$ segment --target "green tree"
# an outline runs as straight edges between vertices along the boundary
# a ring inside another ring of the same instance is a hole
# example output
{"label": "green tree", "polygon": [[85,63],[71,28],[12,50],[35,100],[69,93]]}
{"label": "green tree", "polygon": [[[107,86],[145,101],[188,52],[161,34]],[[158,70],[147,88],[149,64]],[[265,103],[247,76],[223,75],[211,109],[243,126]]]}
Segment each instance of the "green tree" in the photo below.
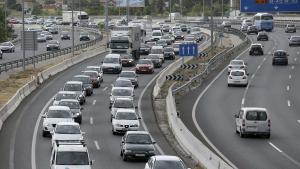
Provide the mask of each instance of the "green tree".
{"label": "green tree", "polygon": [[[7,41],[10,36],[11,38],[12,32],[13,34],[13,29],[9,26],[8,25],[6,21],[6,19],[4,13],[3,8],[0,8],[0,42]],[[5,31],[5,24],[6,26],[7,29]]]}
{"label": "green tree", "polygon": [[42,13],[42,5],[40,3],[36,2],[33,4],[32,15],[41,15]]}

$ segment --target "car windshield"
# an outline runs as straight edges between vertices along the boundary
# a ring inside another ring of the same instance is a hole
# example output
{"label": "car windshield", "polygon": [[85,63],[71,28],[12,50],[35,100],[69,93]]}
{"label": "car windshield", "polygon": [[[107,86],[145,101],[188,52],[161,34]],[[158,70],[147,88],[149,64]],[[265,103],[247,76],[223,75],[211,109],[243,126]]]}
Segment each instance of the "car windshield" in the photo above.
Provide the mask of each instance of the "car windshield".
{"label": "car windshield", "polygon": [[273,20],[273,16],[269,15],[264,15],[266,16],[261,16],[261,20]]}
{"label": "car windshield", "polygon": [[252,121],[266,121],[267,119],[267,113],[264,111],[247,111],[246,118],[247,120]]}
{"label": "car windshield", "polygon": [[77,95],[75,94],[57,94],[55,98],[56,101],[60,101],[62,99],[76,99]]}
{"label": "car windshield", "polygon": [[192,32],[196,32],[200,31],[200,28],[196,27],[197,28],[192,28]]}
{"label": "car windshield", "polygon": [[164,48],[164,52],[173,52],[175,50],[172,48]]}
{"label": "car windshield", "polygon": [[81,91],[82,89],[82,88],[81,84],[66,84],[64,87],[64,91]]}
{"label": "car windshield", "polygon": [[126,143],[133,144],[152,144],[152,141],[149,135],[147,134],[128,134],[126,139]]}
{"label": "car windshield", "polygon": [[66,110],[49,110],[47,114],[47,118],[72,118],[70,112]]}
{"label": "car windshield", "polygon": [[244,76],[244,72],[240,71],[232,71],[231,74],[233,76]]}
{"label": "car windshield", "polygon": [[287,25],[287,27],[295,27],[295,25],[294,25],[290,24],[292,25]]}
{"label": "car windshield", "polygon": [[113,49],[128,49],[129,47],[129,42],[113,42],[111,43],[110,44],[110,48]]}
{"label": "car windshield", "polygon": [[64,32],[61,32],[62,35],[68,35],[68,32],[62,31]]}
{"label": "car windshield", "polygon": [[85,32],[79,34],[82,36],[88,36],[89,34]]}
{"label": "car windshield", "polygon": [[297,36],[298,37],[295,36],[291,38],[291,40],[296,41],[300,41],[300,35],[299,37]]}
{"label": "car windshield", "polygon": [[75,78],[74,76],[72,80],[77,81],[79,81],[85,84],[89,84],[90,82],[90,77],[86,76],[75,76]]}
{"label": "car windshield", "polygon": [[119,59],[118,58],[114,58],[108,57],[109,58],[104,58],[103,63],[119,63]]}
{"label": "car windshield", "polygon": [[243,65],[243,61],[231,61],[230,65]]}
{"label": "car windshield", "polygon": [[120,77],[135,77],[135,75],[136,77],[135,72],[121,72],[119,76]]}
{"label": "car windshield", "polygon": [[57,151],[56,164],[57,165],[89,165],[89,161],[87,152],[83,152],[67,151],[59,151],[58,153]]}
{"label": "car windshield", "polygon": [[80,134],[81,132],[79,126],[75,125],[57,125],[55,131],[55,133],[60,134]]}
{"label": "car windshield", "polygon": [[252,48],[257,49],[262,47],[259,45],[253,45]]}
{"label": "car windshield", "polygon": [[134,108],[133,102],[130,100],[117,100],[114,102],[114,106],[112,107],[119,108]]}
{"label": "car windshield", "polygon": [[115,118],[118,120],[137,120],[137,117],[135,113],[125,112],[119,112],[117,113]]}
{"label": "car windshield", "polygon": [[112,95],[115,96],[131,96],[132,95],[132,91],[127,89],[115,89],[112,91]]}
{"label": "car windshield", "polygon": [[161,36],[161,32],[153,32],[152,36]]}
{"label": "car windshield", "polygon": [[149,60],[145,60],[141,59],[143,60],[139,60],[138,64],[150,64],[153,63]]}
{"label": "car windshield", "polygon": [[163,53],[163,49],[152,49],[151,52],[153,54],[162,54]]}
{"label": "car windshield", "polygon": [[59,106],[66,106],[70,108],[71,109],[80,109],[80,107],[79,102],[71,101],[60,101],[59,104]]}
{"label": "car windshield", "polygon": [[274,54],[274,56],[279,57],[286,57],[287,55],[288,54],[284,51],[276,51]]}
{"label": "car windshield", "polygon": [[3,46],[10,46],[12,45],[8,42],[3,42],[5,43],[1,43],[0,45]]}
{"label": "car windshield", "polygon": [[177,161],[173,161],[161,160],[157,160],[154,164],[154,168],[157,169],[164,169],[168,168],[173,169],[183,169],[185,168],[183,164],[181,163],[183,162]]}
{"label": "car windshield", "polygon": [[130,80],[117,80],[114,85],[114,87],[132,87],[132,84]]}
{"label": "car windshield", "polygon": [[92,78],[97,78],[98,77],[98,73],[96,72],[84,71],[83,73],[86,75],[90,76]]}

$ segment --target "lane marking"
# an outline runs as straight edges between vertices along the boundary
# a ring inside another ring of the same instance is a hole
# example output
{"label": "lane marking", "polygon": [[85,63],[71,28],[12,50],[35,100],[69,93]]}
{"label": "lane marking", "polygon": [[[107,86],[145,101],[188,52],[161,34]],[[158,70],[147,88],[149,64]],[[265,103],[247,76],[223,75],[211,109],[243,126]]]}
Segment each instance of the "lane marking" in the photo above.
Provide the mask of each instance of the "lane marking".
{"label": "lane marking", "polygon": [[96,100],[93,100],[93,103],[91,104],[95,105],[96,104]]}
{"label": "lane marking", "polygon": [[103,88],[103,91],[107,90],[108,87],[104,87],[106,88]]}
{"label": "lane marking", "polygon": [[290,86],[288,85],[286,88],[287,92],[288,91],[290,90]]}
{"label": "lane marking", "polygon": [[257,68],[258,71],[261,67],[261,66],[260,64]]}
{"label": "lane marking", "polygon": [[287,104],[289,108],[291,105],[291,104],[290,100],[287,100]]}
{"label": "lane marking", "polygon": [[266,57],[264,57],[263,61],[266,61]]}
{"label": "lane marking", "polygon": [[297,52],[298,56],[300,53],[300,52]]}
{"label": "lane marking", "polygon": [[241,101],[242,107],[244,106],[245,98],[242,98],[242,103]]}
{"label": "lane marking", "polygon": [[290,67],[292,68],[292,70],[296,67],[294,66]]}
{"label": "lane marking", "polygon": [[97,150],[100,150],[100,145],[99,147],[98,141],[94,140],[94,144],[95,144]]}
{"label": "lane marking", "polygon": [[279,152],[282,153],[282,150],[281,150],[272,143],[270,142],[268,142],[269,144],[270,145]]}
{"label": "lane marking", "polygon": [[90,117],[90,124],[93,125],[93,117]]}
{"label": "lane marking", "polygon": [[292,77],[292,75],[289,75],[289,79],[293,78]]}
{"label": "lane marking", "polygon": [[300,125],[300,120],[298,120],[297,121]]}
{"label": "lane marking", "polygon": [[297,58],[294,58],[294,61],[297,61]]}
{"label": "lane marking", "polygon": [[255,75],[256,74],[252,74],[251,79],[254,79]]}

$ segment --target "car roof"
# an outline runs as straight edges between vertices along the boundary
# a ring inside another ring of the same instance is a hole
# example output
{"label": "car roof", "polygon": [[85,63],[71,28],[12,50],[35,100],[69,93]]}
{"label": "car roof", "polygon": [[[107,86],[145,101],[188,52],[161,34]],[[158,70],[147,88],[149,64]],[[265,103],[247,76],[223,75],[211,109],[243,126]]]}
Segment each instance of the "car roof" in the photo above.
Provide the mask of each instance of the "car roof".
{"label": "car roof", "polygon": [[127,78],[121,77],[119,77],[115,80],[118,81],[127,81],[131,82],[131,80]]}
{"label": "car roof", "polygon": [[121,74],[122,72],[131,73],[135,73],[135,71],[131,71],[127,70],[126,71],[122,70]]}
{"label": "car roof", "polygon": [[133,99],[128,97],[124,97],[126,98],[116,98],[114,101],[120,100],[133,101]]}
{"label": "car roof", "polygon": [[52,110],[64,110],[68,111],[71,109],[69,107],[65,106],[51,106],[47,109]]}
{"label": "car roof", "polygon": [[263,111],[267,111],[267,109],[266,108],[258,107],[242,107],[242,109],[247,111],[250,110],[250,111],[253,110]]}
{"label": "car roof", "polygon": [[245,70],[243,69],[234,69],[230,70],[230,74],[232,72],[244,72],[245,74]]}
{"label": "car roof", "polygon": [[80,126],[79,123],[75,122],[60,122],[56,124],[59,125],[67,125]]}
{"label": "car roof", "polygon": [[133,91],[133,88],[131,87],[113,87],[112,90],[118,90],[122,89],[125,90],[129,90]]}
{"label": "car roof", "polygon": [[262,44],[258,43],[254,43],[250,45],[257,46],[262,46]]}
{"label": "car roof", "polygon": [[78,81],[67,81],[66,84],[82,84],[82,82]]}
{"label": "car roof", "polygon": [[85,73],[83,72],[88,72],[99,73],[97,71],[91,70],[85,70],[81,72]]}
{"label": "car roof", "polygon": [[56,94],[78,94],[76,92],[72,91],[60,91]]}
{"label": "car roof", "polygon": [[62,151],[67,151],[82,152],[87,152],[87,147],[83,146],[85,145],[78,144],[74,145],[70,143],[66,144],[59,145],[57,148],[57,151],[61,152]]}
{"label": "car roof", "polygon": [[276,50],[275,50],[274,54],[276,52],[283,52],[287,53],[287,51],[280,49]]}
{"label": "car roof", "polygon": [[88,66],[85,68],[101,68],[101,66]]}
{"label": "car roof", "polygon": [[176,156],[166,155],[157,155],[152,157],[156,159],[154,160],[163,161],[163,160],[170,161],[180,161],[181,159],[180,158]]}
{"label": "car roof", "polygon": [[72,77],[86,77],[90,78],[90,76],[86,75],[75,75]]}
{"label": "car roof", "polygon": [[63,101],[68,102],[80,102],[78,100],[74,99],[61,99],[60,102],[65,102]]}
{"label": "car roof", "polygon": [[132,113],[136,113],[136,111],[132,109],[120,108],[118,110],[117,108],[117,113],[120,112],[125,112]]}
{"label": "car roof", "polygon": [[126,132],[127,136],[129,134],[146,134],[150,135],[149,132],[145,131],[128,131]]}
{"label": "car roof", "polygon": [[161,46],[153,46],[152,49],[163,49],[163,47]]}

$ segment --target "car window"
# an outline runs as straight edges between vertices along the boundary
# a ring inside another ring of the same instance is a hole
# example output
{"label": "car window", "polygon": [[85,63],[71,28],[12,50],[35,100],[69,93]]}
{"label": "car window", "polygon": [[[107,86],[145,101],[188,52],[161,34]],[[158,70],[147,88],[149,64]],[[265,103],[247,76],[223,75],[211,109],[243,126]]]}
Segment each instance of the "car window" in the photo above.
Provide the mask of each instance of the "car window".
{"label": "car window", "polygon": [[161,33],[159,32],[153,32],[152,36],[161,36]]}
{"label": "car window", "polygon": [[274,54],[274,56],[281,57],[286,57],[287,55],[288,54],[284,51],[276,51]]}
{"label": "car window", "polygon": [[57,125],[55,129],[55,133],[60,134],[80,134],[81,132],[79,126],[73,125]]}
{"label": "car window", "polygon": [[243,61],[231,61],[231,63],[229,64],[234,65],[243,65]]}
{"label": "car window", "polygon": [[115,96],[131,96],[132,93],[131,90],[123,89],[115,89],[112,91],[112,95]]}
{"label": "car window", "polygon": [[96,72],[94,72],[84,71],[84,74],[90,76],[92,78],[97,78],[98,77],[98,73]]}
{"label": "car window", "polygon": [[120,77],[135,77],[135,73],[133,72],[121,72],[120,75]]}
{"label": "car window", "polygon": [[64,86],[64,90],[67,91],[81,91],[82,89],[82,88],[81,84],[67,84]]}
{"label": "car window", "polygon": [[119,59],[117,58],[112,58],[108,57],[110,58],[104,58],[103,63],[119,63]]}
{"label": "car window", "polygon": [[141,59],[143,60],[139,60],[138,64],[150,64],[153,63],[149,60],[145,60]]}
{"label": "car window", "polygon": [[69,111],[63,110],[49,110],[47,114],[47,118],[71,118],[71,115]]}
{"label": "car window", "polygon": [[152,142],[151,137],[147,134],[128,134],[126,138],[126,143],[133,144],[152,144]]}
{"label": "car window", "polygon": [[84,83],[85,84],[91,83],[90,82],[90,78],[88,77],[80,76],[76,76],[78,77],[72,77],[74,78],[71,80],[75,81],[79,81]]}
{"label": "car window", "polygon": [[89,165],[88,155],[87,152],[77,152],[69,151],[71,152],[65,151],[61,151],[63,152],[57,152],[56,165]]}
{"label": "car window", "polygon": [[137,117],[135,113],[123,112],[119,112],[117,113],[115,118],[119,120],[137,120]]}
{"label": "car window", "polygon": [[[164,48],[164,52],[173,52],[175,50],[172,48]],[[173,46],[175,46],[174,44]],[[178,46],[179,46],[179,45],[178,44]]]}
{"label": "car window", "polygon": [[114,87],[132,87],[132,84],[130,80],[117,80],[114,85]]}
{"label": "car window", "polygon": [[295,37],[291,37],[291,40],[296,41],[300,41],[300,35],[299,37],[293,36]]}
{"label": "car window", "polygon": [[183,169],[185,168],[182,162],[178,161],[174,161],[162,160],[157,160],[154,164],[154,168],[157,169],[164,169],[168,168],[175,169]]}
{"label": "car window", "polygon": [[244,72],[240,71],[232,71],[231,74],[233,76],[244,76]]}
{"label": "car window", "polygon": [[246,118],[247,120],[252,121],[263,121],[267,120],[267,113],[264,111],[247,111]]}
{"label": "car window", "polygon": [[133,102],[130,100],[116,100],[114,103],[113,107],[118,108],[134,108]]}
{"label": "car window", "polygon": [[62,99],[75,99],[76,97],[76,95],[74,94],[57,94],[55,98],[58,102],[59,101]]}
{"label": "car window", "polygon": [[154,54],[162,54],[163,53],[163,49],[151,49],[151,53]]}

